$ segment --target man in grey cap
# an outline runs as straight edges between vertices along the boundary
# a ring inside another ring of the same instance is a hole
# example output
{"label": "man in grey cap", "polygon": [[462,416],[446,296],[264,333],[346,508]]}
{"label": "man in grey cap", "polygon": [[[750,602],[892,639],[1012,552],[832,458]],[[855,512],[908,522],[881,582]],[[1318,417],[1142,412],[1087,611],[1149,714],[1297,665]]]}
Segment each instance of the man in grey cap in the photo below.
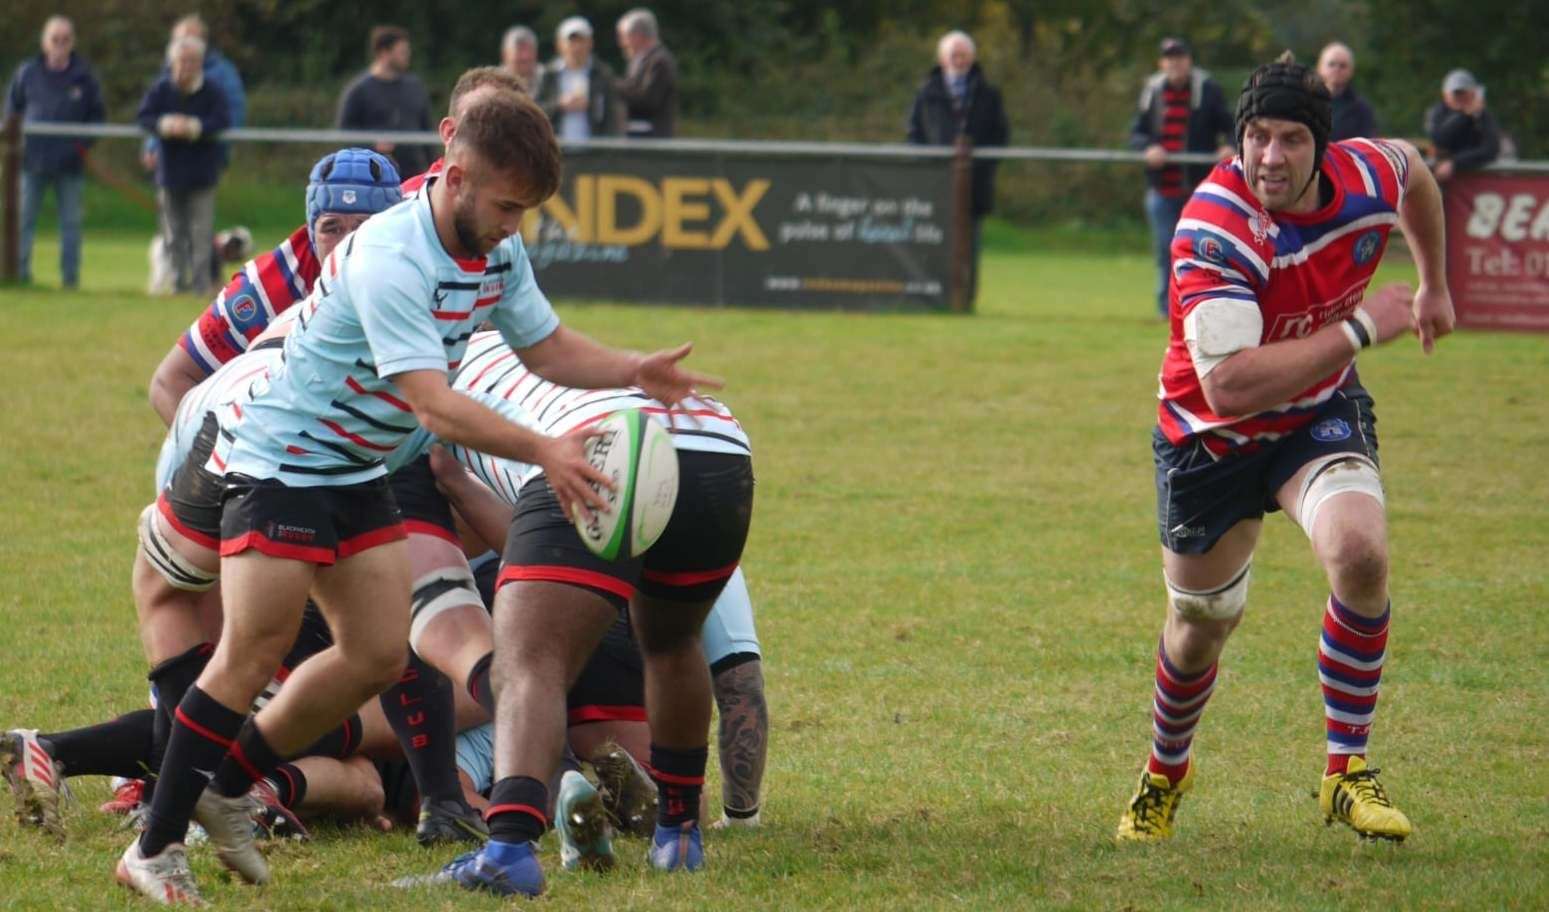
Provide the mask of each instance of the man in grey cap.
{"label": "man in grey cap", "polygon": [[619,134],[621,124],[621,110],[614,88],[615,74],[593,54],[593,30],[589,22],[581,16],[571,16],[561,22],[556,31],[559,56],[544,70],[534,99],[550,118],[557,136],[561,141],[585,141],[594,137]]}
{"label": "man in grey cap", "polygon": [[1458,173],[1480,169],[1499,157],[1501,142],[1499,124],[1485,106],[1485,89],[1467,69],[1454,69],[1446,75],[1442,88],[1442,99],[1427,111],[1424,121],[1425,129],[1435,148],[1430,163],[1437,181],[1445,183]]}

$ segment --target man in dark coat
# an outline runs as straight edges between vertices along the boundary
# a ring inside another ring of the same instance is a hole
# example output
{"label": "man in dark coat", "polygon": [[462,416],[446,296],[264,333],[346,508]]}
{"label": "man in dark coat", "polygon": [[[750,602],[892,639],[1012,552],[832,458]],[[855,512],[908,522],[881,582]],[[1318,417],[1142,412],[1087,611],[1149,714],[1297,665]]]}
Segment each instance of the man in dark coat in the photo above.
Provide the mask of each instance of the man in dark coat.
{"label": "man in dark coat", "polygon": [[593,54],[593,34],[591,24],[581,16],[571,16],[561,22],[555,33],[560,54],[545,69],[533,100],[550,116],[557,139],[564,141],[586,141],[595,137],[614,136],[621,132],[622,114],[614,86],[615,80],[612,70]]}
{"label": "man in dark coat", "polygon": [[625,108],[625,134],[632,138],[670,138],[674,135],[678,104],[676,59],[660,41],[655,16],[648,9],[636,8],[621,16],[617,25],[617,39],[627,59],[626,75],[615,82],[616,91]]}
{"label": "man in dark coat", "polygon": [[[25,142],[21,181],[22,190],[19,249],[19,279],[31,282],[31,255],[37,218],[47,187],[53,186],[59,213],[61,283],[68,288],[78,286],[82,243],[84,162],[91,140],[83,137],[30,136]],[[101,122],[105,116],[100,87],[87,62],[73,51],[75,38],[72,22],[61,15],[48,19],[42,31],[42,53],[20,65],[7,90],[5,106],[6,117],[17,116],[28,122]]]}
{"label": "man in dark coat", "polygon": [[[959,136],[965,136],[976,146],[1005,146],[1010,134],[999,90],[987,82],[977,62],[975,44],[965,32],[952,31],[938,41],[938,62],[917,94],[909,116],[908,142],[923,145],[954,145]],[[971,303],[976,292],[980,221],[993,210],[995,161],[974,161],[972,174],[973,264],[967,298]]]}
{"label": "man in dark coat", "polygon": [[155,169],[162,220],[162,234],[169,246],[176,277],[175,289],[208,296],[211,284],[210,260],[213,249],[215,192],[224,159],[217,135],[231,125],[226,94],[203,76],[204,41],[191,35],[173,39],[166,54],[170,73],[155,81],[140,104],[137,119],[142,128],[162,141]]}
{"label": "man in dark coat", "polygon": [[1181,212],[1193,191],[1211,170],[1211,165],[1180,165],[1168,163],[1174,153],[1214,153],[1223,160],[1234,154],[1235,124],[1221,88],[1206,70],[1193,66],[1192,51],[1184,40],[1172,36],[1161,41],[1157,72],[1145,82],[1130,131],[1130,147],[1144,152],[1147,184],[1145,208],[1153,239],[1153,253],[1159,271],[1155,306],[1162,319],[1168,318],[1168,288],[1171,271],[1171,243]]}
{"label": "man in dark coat", "polygon": [[1356,92],[1352,84],[1354,72],[1354,57],[1349,47],[1334,41],[1323,48],[1318,61],[1318,73],[1332,96],[1332,127],[1329,138],[1331,142],[1354,138],[1376,137],[1377,131],[1375,114],[1369,102]]}
{"label": "man in dark coat", "polygon": [[1456,69],[1447,74],[1443,84],[1442,99],[1426,112],[1424,126],[1435,148],[1432,163],[1433,172],[1438,182],[1445,183],[1459,173],[1480,169],[1494,161],[1500,155],[1501,141],[1499,125],[1485,104],[1485,89],[1468,70]]}

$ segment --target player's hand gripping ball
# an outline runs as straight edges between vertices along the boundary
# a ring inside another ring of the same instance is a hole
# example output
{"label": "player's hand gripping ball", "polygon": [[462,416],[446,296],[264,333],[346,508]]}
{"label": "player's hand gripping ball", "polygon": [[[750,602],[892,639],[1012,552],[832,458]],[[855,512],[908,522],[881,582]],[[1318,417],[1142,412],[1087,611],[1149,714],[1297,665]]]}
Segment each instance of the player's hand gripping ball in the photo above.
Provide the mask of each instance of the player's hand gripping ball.
{"label": "player's hand gripping ball", "polygon": [[639,409],[632,409],[612,414],[596,425],[596,434],[585,443],[585,455],[590,464],[611,479],[616,487],[611,491],[594,484],[593,488],[606,503],[605,511],[594,511],[591,518],[578,514],[574,524],[589,550],[610,561],[640,556],[656,542],[670,521],[677,497],[679,474],[677,453],[668,430]]}

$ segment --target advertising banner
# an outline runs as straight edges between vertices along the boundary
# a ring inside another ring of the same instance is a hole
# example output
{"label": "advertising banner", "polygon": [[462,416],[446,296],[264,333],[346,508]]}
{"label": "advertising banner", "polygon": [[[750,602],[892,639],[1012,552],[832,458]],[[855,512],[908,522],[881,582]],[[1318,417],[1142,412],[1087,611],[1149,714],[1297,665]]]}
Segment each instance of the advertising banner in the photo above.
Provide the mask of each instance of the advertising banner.
{"label": "advertising banner", "polygon": [[555,196],[527,216],[522,235],[543,290],[555,298],[602,298],[629,301],[799,308],[949,309],[951,267],[952,163],[945,159],[809,157],[643,150],[568,150],[563,186]]}
{"label": "advertising banner", "polygon": [[1457,176],[1445,186],[1448,281],[1460,327],[1549,332],[1549,175],[1493,172]]}

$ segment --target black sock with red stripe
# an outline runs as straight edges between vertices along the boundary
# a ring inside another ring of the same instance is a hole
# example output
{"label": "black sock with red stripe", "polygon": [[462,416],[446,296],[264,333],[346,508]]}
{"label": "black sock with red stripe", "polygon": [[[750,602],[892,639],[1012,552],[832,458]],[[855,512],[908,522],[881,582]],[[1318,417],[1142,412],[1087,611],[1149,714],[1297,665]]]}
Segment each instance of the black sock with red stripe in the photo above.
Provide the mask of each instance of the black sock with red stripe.
{"label": "black sock with red stripe", "polygon": [[253,721],[249,720],[241,729],[228,755],[217,770],[212,785],[218,793],[227,797],[235,797],[245,794],[256,782],[272,773],[284,760],[269,744]]}
{"label": "black sock with red stripe", "polygon": [[692,749],[669,749],[653,744],[650,749],[650,773],[658,788],[658,826],[675,827],[686,821],[698,819],[708,755],[708,746]]}
{"label": "black sock with red stripe", "polygon": [[360,745],[361,740],[362,724],[358,713],[353,715],[338,726],[295,756],[301,757],[310,756],[319,756],[337,759],[344,759],[353,755]]}
{"label": "black sock with red stripe", "polygon": [[159,786],[151,803],[146,828],[140,839],[141,853],[147,857],[158,855],[171,843],[183,841],[196,803],[233,743],[247,715],[226,707],[194,685],[189,688],[174,712],[174,723],[163,764]]}
{"label": "black sock with red stripe", "polygon": [[113,720],[96,725],[37,736],[53,759],[63,765],[65,776],[92,775],[111,775],[135,778],[144,776],[148,762],[156,714],[155,710],[145,709],[125,714]]}
{"label": "black sock with red stripe", "polygon": [[466,682],[466,686],[469,693],[493,720],[495,714],[493,694],[490,679],[490,670],[494,654],[493,650],[478,660],[470,671]]}
{"label": "black sock with red stripe", "polygon": [[380,695],[379,703],[403,751],[422,797],[434,801],[463,801],[463,796],[456,765],[456,724],[453,686],[450,679],[411,651],[408,664],[398,682]]}
{"label": "black sock with red stripe", "polygon": [[535,841],[541,837],[547,828],[548,789],[545,785],[530,777],[513,776],[504,778],[493,784],[485,816],[492,840],[514,844]]}
{"label": "black sock with red stripe", "polygon": [[280,763],[267,778],[281,804],[288,809],[294,809],[305,799],[308,783],[304,771],[293,763]]}
{"label": "black sock with red stripe", "polygon": [[148,804],[153,799],[157,773],[161,767],[172,728],[173,714],[189,688],[199,677],[214,651],[214,645],[205,641],[154,666],[146,676],[156,690],[157,704],[155,723],[147,766],[150,775],[146,775],[142,801]]}

